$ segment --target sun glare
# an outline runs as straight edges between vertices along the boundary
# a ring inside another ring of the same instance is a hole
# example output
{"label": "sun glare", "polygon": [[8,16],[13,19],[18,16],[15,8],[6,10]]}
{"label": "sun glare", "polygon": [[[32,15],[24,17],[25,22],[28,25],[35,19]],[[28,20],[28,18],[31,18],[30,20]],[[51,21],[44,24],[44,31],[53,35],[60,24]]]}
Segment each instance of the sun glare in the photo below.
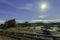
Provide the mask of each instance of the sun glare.
{"label": "sun glare", "polygon": [[42,10],[46,10],[48,6],[47,3],[41,3],[40,6],[41,11]]}

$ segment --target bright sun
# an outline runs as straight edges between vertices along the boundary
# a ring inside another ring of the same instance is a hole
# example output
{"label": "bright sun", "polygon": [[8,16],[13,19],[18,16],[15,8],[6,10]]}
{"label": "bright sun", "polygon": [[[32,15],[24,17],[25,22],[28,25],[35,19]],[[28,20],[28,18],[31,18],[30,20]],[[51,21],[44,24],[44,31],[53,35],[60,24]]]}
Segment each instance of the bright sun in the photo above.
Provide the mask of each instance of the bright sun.
{"label": "bright sun", "polygon": [[41,3],[40,6],[41,11],[42,10],[46,10],[48,5],[46,4],[48,3]]}

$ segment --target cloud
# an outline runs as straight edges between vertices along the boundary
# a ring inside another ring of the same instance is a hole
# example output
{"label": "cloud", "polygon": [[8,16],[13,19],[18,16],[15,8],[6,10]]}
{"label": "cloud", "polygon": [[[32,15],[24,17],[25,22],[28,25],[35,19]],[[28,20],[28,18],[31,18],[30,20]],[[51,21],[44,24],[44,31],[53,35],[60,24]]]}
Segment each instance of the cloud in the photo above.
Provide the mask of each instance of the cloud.
{"label": "cloud", "polygon": [[47,15],[40,15],[42,16],[38,16],[38,17],[43,19],[47,17]]}
{"label": "cloud", "polygon": [[16,6],[15,3],[11,3],[11,2],[6,1],[4,2],[11,6],[17,9],[21,9],[28,10],[32,10],[33,6],[33,4],[29,3],[24,4],[20,5],[20,3],[16,3]]}
{"label": "cloud", "polygon": [[[60,22],[60,19],[54,19],[52,20],[32,20],[28,22],[31,23],[40,22],[47,23],[56,22]],[[24,23],[26,21],[24,20],[16,20],[17,23]],[[5,22],[7,20],[0,20],[0,24]]]}
{"label": "cloud", "polygon": [[2,24],[4,24],[5,20],[0,20],[0,24],[4,23]]}
{"label": "cloud", "polygon": [[51,20],[35,20],[29,21],[33,23],[38,22],[48,23],[55,22],[60,22],[60,19],[55,19]]}
{"label": "cloud", "polygon": [[33,6],[33,4],[25,4],[25,5],[21,7],[17,7],[20,9],[31,10],[32,10]]}
{"label": "cloud", "polygon": [[16,20],[17,23],[24,23],[26,21],[22,20]]}
{"label": "cloud", "polygon": [[[26,21],[22,20],[16,20],[17,23],[24,23]],[[6,20],[0,20],[0,24],[4,23],[2,24],[4,24]]]}
{"label": "cloud", "polygon": [[35,23],[36,22],[40,22],[47,23],[51,20],[32,20],[31,22]]}

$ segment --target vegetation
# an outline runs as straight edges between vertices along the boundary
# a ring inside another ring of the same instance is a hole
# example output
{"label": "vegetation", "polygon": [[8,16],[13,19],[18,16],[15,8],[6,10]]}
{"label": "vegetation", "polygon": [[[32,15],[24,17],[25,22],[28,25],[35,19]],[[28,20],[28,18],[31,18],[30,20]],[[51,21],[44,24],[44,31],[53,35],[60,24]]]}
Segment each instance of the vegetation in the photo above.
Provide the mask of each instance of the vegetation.
{"label": "vegetation", "polygon": [[[30,22],[19,23],[19,26],[17,26],[18,24],[17,25],[15,19],[11,19],[13,20],[9,20],[5,22],[5,23],[0,25],[0,28],[2,28],[6,30],[6,31],[13,32],[27,32],[25,31],[30,32],[36,32],[41,30],[41,26],[43,26],[42,29],[43,31],[43,29],[48,30],[46,29],[51,29],[51,27],[55,27],[52,25],[55,25],[56,27],[60,26],[60,23],[28,23]],[[58,26],[56,26],[57,24]]]}

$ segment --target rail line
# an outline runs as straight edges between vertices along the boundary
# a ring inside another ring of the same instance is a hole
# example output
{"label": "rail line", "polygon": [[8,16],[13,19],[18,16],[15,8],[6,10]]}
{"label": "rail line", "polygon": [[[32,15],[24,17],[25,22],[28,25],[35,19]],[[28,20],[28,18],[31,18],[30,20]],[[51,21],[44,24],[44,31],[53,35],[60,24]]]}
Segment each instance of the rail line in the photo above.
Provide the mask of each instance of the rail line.
{"label": "rail line", "polygon": [[24,39],[25,40],[60,40],[60,37],[50,35],[38,34],[34,34],[24,33],[20,33],[10,32],[4,31],[6,32],[0,31],[0,35],[8,36],[9,37],[14,38],[18,40]]}

